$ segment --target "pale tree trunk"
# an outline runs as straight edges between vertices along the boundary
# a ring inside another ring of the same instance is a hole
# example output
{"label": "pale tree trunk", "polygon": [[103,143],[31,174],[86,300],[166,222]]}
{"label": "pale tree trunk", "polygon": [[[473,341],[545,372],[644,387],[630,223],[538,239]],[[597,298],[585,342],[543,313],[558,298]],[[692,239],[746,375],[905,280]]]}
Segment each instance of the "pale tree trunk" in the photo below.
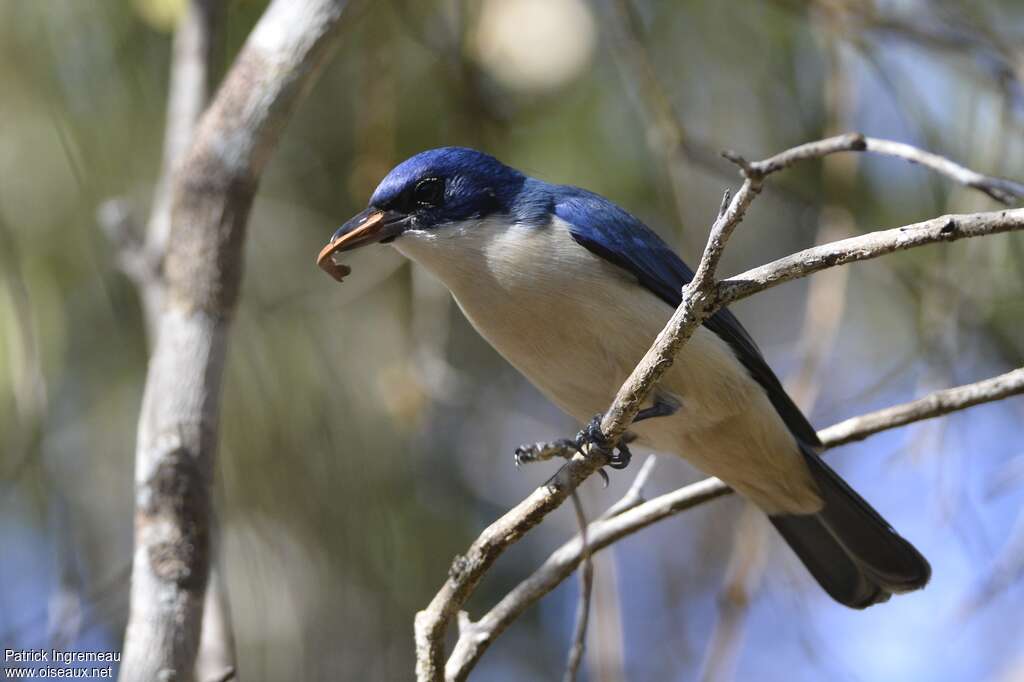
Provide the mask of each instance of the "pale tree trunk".
{"label": "pale tree trunk", "polygon": [[230,321],[237,302],[242,269],[241,254],[247,220],[259,178],[291,111],[307,90],[336,37],[345,0],[274,0],[250,35],[197,129],[190,148],[172,175],[170,198],[170,224],[164,272],[166,277],[140,417],[137,441],[135,538],[129,619],[120,678],[126,681],[191,680],[199,643],[205,594],[211,562],[211,486],[218,436],[219,408]]}

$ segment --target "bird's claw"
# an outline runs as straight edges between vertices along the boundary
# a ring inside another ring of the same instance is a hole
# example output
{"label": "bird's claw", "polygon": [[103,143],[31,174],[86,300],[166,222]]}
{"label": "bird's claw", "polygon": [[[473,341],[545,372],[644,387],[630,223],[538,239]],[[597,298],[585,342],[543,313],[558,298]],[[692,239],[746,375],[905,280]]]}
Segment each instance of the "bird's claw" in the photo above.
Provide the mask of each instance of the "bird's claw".
{"label": "bird's claw", "polygon": [[616,470],[622,470],[628,467],[631,461],[632,454],[628,447],[624,442],[620,442],[616,448],[617,452],[614,452],[609,458],[609,467]]}
{"label": "bird's claw", "polygon": [[[528,444],[517,447],[514,452],[514,461],[517,468],[526,463],[545,461],[558,457],[568,459],[577,453],[587,456],[588,452],[585,448],[589,447],[591,455],[595,453],[606,458],[608,467],[618,470],[624,469],[629,465],[632,456],[624,437],[617,444],[606,438],[601,430],[602,415],[598,414],[578,433],[575,439],[561,439],[553,441]],[[597,471],[606,487],[609,482],[608,473],[602,468]]]}
{"label": "bird's claw", "polygon": [[592,419],[576,436],[575,443],[578,450],[583,453],[583,447],[588,445],[608,458],[608,467],[618,470],[625,469],[631,461],[632,455],[624,439],[616,443],[606,438],[601,429],[602,415],[597,413]]}

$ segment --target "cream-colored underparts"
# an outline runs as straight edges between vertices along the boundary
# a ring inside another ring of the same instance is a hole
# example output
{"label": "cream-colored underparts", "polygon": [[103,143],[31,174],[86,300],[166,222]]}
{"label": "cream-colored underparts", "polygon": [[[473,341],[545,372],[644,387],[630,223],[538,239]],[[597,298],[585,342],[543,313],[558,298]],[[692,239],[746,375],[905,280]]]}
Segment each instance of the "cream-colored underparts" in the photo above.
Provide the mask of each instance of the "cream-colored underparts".
{"label": "cream-colored underparts", "polygon": [[[564,411],[583,423],[607,408],[619,388],[670,317],[672,308],[642,287],[626,272],[594,255],[574,241],[565,224],[556,218],[548,227],[507,224],[498,218],[405,233],[392,244],[403,254],[424,266],[446,285],[475,329],[501,354]],[[682,405],[675,415],[647,420],[632,426],[641,443],[659,451],[680,454],[705,473],[718,476],[769,513],[808,513],[820,509],[821,502],[795,441],[764,392],[741,365],[727,344],[712,332],[700,326],[658,387]]]}

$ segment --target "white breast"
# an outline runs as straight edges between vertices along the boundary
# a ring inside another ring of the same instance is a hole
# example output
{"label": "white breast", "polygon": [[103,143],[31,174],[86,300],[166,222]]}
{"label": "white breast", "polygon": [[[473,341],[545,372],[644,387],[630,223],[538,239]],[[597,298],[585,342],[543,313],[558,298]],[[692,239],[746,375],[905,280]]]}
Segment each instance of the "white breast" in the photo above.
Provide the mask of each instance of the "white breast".
{"label": "white breast", "polygon": [[[495,218],[424,231],[409,231],[393,243],[396,249],[426,267],[447,286],[474,327],[501,354],[564,411],[583,423],[607,408],[619,388],[669,319],[673,309],[642,287],[631,276],[575,243],[565,224],[556,218],[547,228],[507,224]],[[682,406],[676,416],[645,421],[633,427],[642,442],[658,450],[681,454],[704,471],[728,480],[769,511],[780,506],[779,499],[804,499],[803,506],[819,506],[794,441],[764,393],[718,336],[701,326],[658,388]]]}

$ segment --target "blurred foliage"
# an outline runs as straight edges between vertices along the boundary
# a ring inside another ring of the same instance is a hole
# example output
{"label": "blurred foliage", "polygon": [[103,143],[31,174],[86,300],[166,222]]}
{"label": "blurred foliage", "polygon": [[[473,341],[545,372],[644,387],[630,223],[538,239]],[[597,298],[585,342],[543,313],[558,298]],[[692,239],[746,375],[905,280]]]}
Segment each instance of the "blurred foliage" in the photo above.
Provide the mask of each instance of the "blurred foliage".
{"label": "blurred foliage", "polygon": [[[312,266],[312,258],[337,225],[362,207],[375,184],[394,163],[423,148],[454,144],[478,146],[533,175],[592,188],[632,210],[694,260],[724,189],[738,183],[728,163],[696,154],[684,159],[679,216],[664,158],[671,154],[608,29],[609,4],[574,0],[359,2],[346,18],[340,49],[291,123],[262,183],[246,248],[245,292],[233,332],[216,497],[244,679],[408,679],[412,665],[412,618],[444,580],[449,562],[485,524],[551,474],[542,466],[515,473],[510,453],[520,443],[576,431],[473,332],[438,286],[386,248],[358,254],[353,275],[339,288]],[[82,648],[118,647],[125,623],[131,546],[133,442],[146,362],[146,342],[137,298],[94,217],[104,199],[126,197],[143,224],[159,165],[172,24],[183,0],[1,1],[0,10],[0,402],[0,641],[5,646],[47,646],[81,616],[68,641]],[[1019,2],[656,2],[634,3],[639,40],[689,144],[711,152],[728,147],[754,159],[839,129],[917,143],[987,173],[1024,178],[1023,9]],[[836,454],[837,466],[932,558],[936,577],[930,589],[861,614],[829,603],[774,538],[770,567],[753,606],[736,675],[755,679],[1020,679],[1024,661],[1005,633],[1022,630],[1020,589],[998,572],[1022,557],[1005,554],[1024,497],[1019,485],[997,486],[1021,461],[1021,405],[1008,402],[880,437]],[[839,338],[828,354],[814,420],[819,426],[939,387],[975,380],[1020,365],[1024,356],[1024,240],[1015,235],[925,249],[854,267]],[[693,678],[707,643],[738,505],[733,499],[706,507],[622,542],[612,553],[621,612],[595,616],[621,620],[629,679]],[[725,271],[734,272],[812,243],[828,205],[845,211],[858,231],[901,224],[945,212],[991,209],[989,200],[895,160],[854,160],[837,182],[816,163],[788,172],[759,200],[726,255]],[[566,585],[517,623],[482,661],[481,680],[558,678],[573,612],[574,587]],[[782,375],[795,369],[806,282],[785,285],[737,308]],[[471,606],[478,615],[574,529],[571,511],[563,510],[497,564]],[[225,55],[235,54],[264,5],[229,2]],[[675,459],[659,463],[651,490],[661,492],[699,475]],[[626,471],[606,491],[590,485],[584,500],[593,514],[619,497],[632,475]],[[847,91],[839,108],[826,95],[840,77]]]}

